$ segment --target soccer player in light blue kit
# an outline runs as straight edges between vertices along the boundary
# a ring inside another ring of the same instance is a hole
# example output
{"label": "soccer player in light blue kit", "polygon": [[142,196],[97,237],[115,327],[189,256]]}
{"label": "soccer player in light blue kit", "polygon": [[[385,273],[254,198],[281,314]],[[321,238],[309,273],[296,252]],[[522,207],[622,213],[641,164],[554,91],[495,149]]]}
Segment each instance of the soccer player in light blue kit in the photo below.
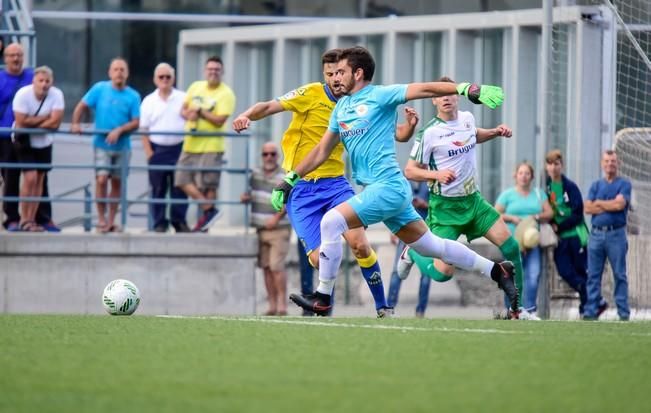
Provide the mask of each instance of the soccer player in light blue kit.
{"label": "soccer player in light blue kit", "polygon": [[367,49],[358,46],[344,50],[339,58],[335,80],[343,88],[345,96],[339,100],[331,116],[329,126],[319,144],[290,172],[272,194],[272,204],[277,210],[281,209],[293,187],[300,178],[323,163],[338,143],[342,141],[351,159],[354,180],[365,187],[363,191],[326,213],[321,222],[321,246],[319,260],[319,285],[313,294],[291,294],[290,299],[303,308],[319,313],[329,310],[336,276],[342,259],[341,235],[347,230],[382,222],[399,238],[421,255],[441,259],[447,263],[468,270],[474,270],[492,278],[506,293],[511,301],[513,317],[518,318],[518,292],[513,281],[514,266],[510,261],[495,263],[477,254],[462,244],[455,241],[442,239],[432,234],[412,205],[412,191],[396,159],[394,142],[397,106],[410,100],[457,94],[466,95],[474,104],[482,103],[494,109],[503,102],[502,88],[464,83],[458,84],[443,82],[415,83],[404,85],[378,86],[370,85],[376,64]]}

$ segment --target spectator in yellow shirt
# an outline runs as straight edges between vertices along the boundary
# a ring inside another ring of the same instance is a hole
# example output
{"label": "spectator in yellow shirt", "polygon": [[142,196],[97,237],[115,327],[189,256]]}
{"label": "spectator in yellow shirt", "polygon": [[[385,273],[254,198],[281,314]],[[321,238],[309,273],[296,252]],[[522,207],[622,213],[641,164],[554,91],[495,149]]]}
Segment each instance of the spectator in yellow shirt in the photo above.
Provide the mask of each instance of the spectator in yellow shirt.
{"label": "spectator in yellow shirt", "polygon": [[[177,170],[175,176],[175,184],[194,200],[205,201],[198,205],[204,211],[193,230],[197,232],[205,232],[219,218],[219,210],[215,206],[214,202],[217,198],[221,172],[213,170],[221,167],[225,146],[223,137],[218,135],[209,137],[185,135],[182,153],[176,166],[183,167],[197,167],[214,169],[205,171],[185,170]],[[204,70],[205,80],[193,82],[187,91],[181,114],[186,121],[185,126],[185,131],[212,132],[220,133],[226,131],[226,121],[235,109],[235,96],[230,87],[221,81],[223,73],[223,63],[220,57],[214,56],[207,59]]]}

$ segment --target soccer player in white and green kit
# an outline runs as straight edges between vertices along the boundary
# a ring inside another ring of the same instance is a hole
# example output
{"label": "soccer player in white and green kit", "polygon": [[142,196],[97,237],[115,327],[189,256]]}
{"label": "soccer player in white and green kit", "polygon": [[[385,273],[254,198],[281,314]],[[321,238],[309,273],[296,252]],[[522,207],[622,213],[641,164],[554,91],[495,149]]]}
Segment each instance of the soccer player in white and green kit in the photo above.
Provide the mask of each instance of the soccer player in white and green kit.
{"label": "soccer player in white and green kit", "polygon": [[345,96],[339,100],[331,116],[329,126],[319,143],[274,190],[271,201],[275,209],[280,210],[298,181],[326,161],[339,142],[343,143],[350,157],[354,180],[365,187],[363,191],[327,212],[320,221],[321,243],[319,258],[319,285],[313,294],[291,294],[290,299],[303,308],[312,310],[329,308],[335,281],[342,258],[341,235],[350,229],[382,222],[399,238],[413,249],[429,257],[439,257],[463,269],[474,270],[494,280],[508,295],[515,307],[514,314],[517,318],[518,293],[513,280],[513,264],[507,261],[495,263],[477,254],[462,244],[433,235],[412,205],[412,189],[397,163],[394,140],[397,116],[396,107],[410,100],[461,93],[473,102],[494,108],[503,102],[503,93],[500,87],[462,83],[458,85],[439,82],[416,83],[385,86],[371,85],[376,64],[368,50],[358,46],[343,51],[339,57],[335,80],[343,88]]}
{"label": "soccer player in white and green kit", "polygon": [[[426,181],[430,183],[429,209],[427,223],[433,234],[445,239],[456,240],[463,233],[469,241],[483,236],[499,248],[505,258],[514,264],[516,285],[520,293],[519,302],[521,302],[522,282],[522,266],[519,247],[499,213],[480,194],[477,181],[476,152],[476,145],[486,142],[499,136],[511,137],[513,131],[506,125],[502,124],[492,129],[483,129],[475,126],[475,119],[472,113],[458,110],[458,94],[432,98],[438,112],[418,133],[404,172],[408,179],[416,181]],[[417,264],[422,273],[437,281],[443,282],[449,280],[453,274],[455,268],[439,259],[426,258],[407,246],[401,255],[398,267],[398,274],[402,280],[406,278],[413,263]],[[449,77],[443,77],[438,81],[454,83]]]}

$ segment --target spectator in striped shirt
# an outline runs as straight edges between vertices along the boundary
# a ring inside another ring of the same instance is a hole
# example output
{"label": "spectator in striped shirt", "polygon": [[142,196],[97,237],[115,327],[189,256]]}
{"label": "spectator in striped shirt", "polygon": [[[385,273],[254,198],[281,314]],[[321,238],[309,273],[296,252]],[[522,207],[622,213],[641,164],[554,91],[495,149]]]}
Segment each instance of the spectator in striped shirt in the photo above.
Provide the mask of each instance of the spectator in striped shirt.
{"label": "spectator in striped shirt", "polygon": [[258,266],[264,271],[264,279],[268,297],[269,308],[265,315],[272,315],[282,316],[287,315],[287,278],[285,266],[285,261],[288,253],[290,237],[290,225],[284,209],[277,213],[271,205],[270,201],[272,189],[283,180],[285,173],[278,161],[279,148],[274,142],[267,142],[261,147],[262,167],[253,171],[250,181],[249,192],[241,194],[241,202],[251,203],[251,226],[256,228],[259,242]]}

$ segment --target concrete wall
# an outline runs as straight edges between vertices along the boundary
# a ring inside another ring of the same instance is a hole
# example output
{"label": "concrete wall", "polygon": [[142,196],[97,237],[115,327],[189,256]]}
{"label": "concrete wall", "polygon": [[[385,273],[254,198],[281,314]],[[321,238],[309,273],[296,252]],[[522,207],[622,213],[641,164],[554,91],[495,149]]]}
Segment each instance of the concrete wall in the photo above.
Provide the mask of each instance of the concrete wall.
{"label": "concrete wall", "polygon": [[[101,299],[103,289],[112,279],[125,278],[134,282],[141,290],[142,302],[137,314],[173,314],[194,315],[215,314],[250,315],[263,313],[266,308],[266,296],[260,271],[255,269],[257,243],[255,232],[248,235],[206,235],[114,234],[103,236],[88,234],[16,234],[0,233],[0,311],[6,313],[55,313],[104,314]],[[430,306],[491,308],[495,313],[503,312],[503,295],[491,280],[473,273],[458,271],[448,283],[433,283],[430,292]],[[635,310],[651,309],[651,279],[645,275],[651,253],[651,236],[629,235],[628,271],[630,305]],[[549,254],[548,268],[551,300],[550,304],[551,316],[556,319],[576,318],[579,297],[558,277]],[[349,275],[347,283],[342,269],[337,286],[337,302],[369,307],[372,299],[353,258],[347,260]],[[369,236],[378,255],[385,285],[388,289],[395,248],[388,240],[387,234],[370,231]],[[288,293],[300,291],[296,246],[292,245],[288,259]],[[415,303],[418,287],[418,273],[415,269],[401,289],[401,302]],[[470,248],[492,259],[502,259],[499,250],[483,239],[471,243]],[[612,298],[612,274],[607,266],[603,280],[605,298],[614,305]],[[374,315],[371,307],[364,315]]]}
{"label": "concrete wall", "polygon": [[98,314],[104,312],[101,299],[104,287],[113,279],[124,278],[131,280],[140,288],[142,298],[138,314],[253,314],[255,310],[255,264],[257,245],[256,234],[235,236],[208,236],[196,234],[163,236],[156,234],[113,234],[106,236],[79,234],[4,234],[0,235],[0,310],[5,313],[53,313]]}

